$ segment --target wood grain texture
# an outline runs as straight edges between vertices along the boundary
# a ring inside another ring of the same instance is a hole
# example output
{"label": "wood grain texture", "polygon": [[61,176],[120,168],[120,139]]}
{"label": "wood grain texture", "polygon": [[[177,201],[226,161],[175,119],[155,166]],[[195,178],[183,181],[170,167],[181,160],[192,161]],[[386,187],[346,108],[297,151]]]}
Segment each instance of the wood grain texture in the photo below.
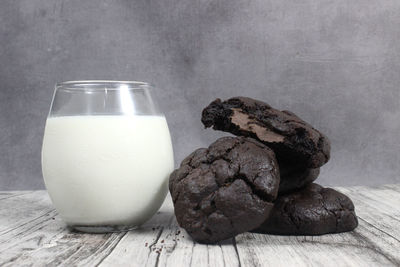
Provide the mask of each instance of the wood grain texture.
{"label": "wood grain texture", "polygon": [[234,239],[225,241],[215,245],[204,245],[193,242],[183,229],[179,228],[174,216],[171,198],[167,199],[160,211],[148,222],[138,229],[125,233],[99,234],[84,234],[73,232],[66,228],[54,209],[45,191],[0,192],[0,266],[152,266],[310,266],[400,266],[400,185],[386,185],[378,188],[358,187],[336,189],[350,196],[356,207],[356,212],[359,218],[359,226],[354,232],[320,236],[282,236],[247,233],[239,235]]}

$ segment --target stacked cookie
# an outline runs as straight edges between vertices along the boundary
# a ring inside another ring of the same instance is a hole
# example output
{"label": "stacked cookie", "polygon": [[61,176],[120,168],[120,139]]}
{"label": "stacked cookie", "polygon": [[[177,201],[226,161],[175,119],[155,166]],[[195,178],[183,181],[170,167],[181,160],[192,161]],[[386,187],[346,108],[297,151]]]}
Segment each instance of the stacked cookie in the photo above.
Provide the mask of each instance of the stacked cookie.
{"label": "stacked cookie", "polygon": [[200,148],[184,159],[179,168],[171,174],[169,186],[175,209],[175,214],[178,222],[196,241],[204,243],[214,243],[247,231],[252,231],[269,234],[296,235],[316,235],[341,232],[353,230],[358,224],[352,201],[341,193],[329,188],[324,188],[314,183],[319,174],[319,168],[329,160],[330,152],[330,144],[328,138],[291,112],[276,110],[264,102],[244,97],[236,97],[223,101],[216,99],[203,110],[202,121],[205,126],[231,133],[239,137],[222,137],[207,148]]}

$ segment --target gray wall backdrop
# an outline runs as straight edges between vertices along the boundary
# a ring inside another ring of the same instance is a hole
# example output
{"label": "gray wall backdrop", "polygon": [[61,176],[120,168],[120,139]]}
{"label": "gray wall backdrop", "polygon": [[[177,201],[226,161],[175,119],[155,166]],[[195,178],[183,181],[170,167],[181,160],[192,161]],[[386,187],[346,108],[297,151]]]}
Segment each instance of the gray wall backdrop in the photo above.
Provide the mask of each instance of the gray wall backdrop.
{"label": "gray wall backdrop", "polygon": [[41,175],[40,154],[44,126],[55,82],[69,80],[92,79],[139,80],[151,82],[157,86],[157,97],[168,119],[174,145],[176,165],[195,148],[206,146],[223,134],[203,129],[200,118],[202,108],[216,97],[226,98],[238,95],[245,95],[263,100],[278,108],[292,110],[329,136],[332,143],[332,159],[322,170],[319,182],[326,185],[344,185],[393,183],[400,182],[399,136],[400,132],[400,1],[352,0],[327,1],[323,0],[287,1],[265,0],[136,0],[113,1],[109,0],[63,1],[41,0],[1,0],[0,8],[0,190],[44,188]]}

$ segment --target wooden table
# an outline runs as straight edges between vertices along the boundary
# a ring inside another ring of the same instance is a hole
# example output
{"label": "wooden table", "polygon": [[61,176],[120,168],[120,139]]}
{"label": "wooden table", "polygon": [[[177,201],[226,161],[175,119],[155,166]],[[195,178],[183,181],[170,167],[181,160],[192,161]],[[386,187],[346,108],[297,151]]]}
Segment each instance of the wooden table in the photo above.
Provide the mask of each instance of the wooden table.
{"label": "wooden table", "polygon": [[72,232],[67,229],[52,206],[46,191],[34,191],[0,192],[0,266],[54,266],[58,265],[69,266],[201,266],[333,266],[400,266],[400,185],[387,185],[376,188],[360,187],[336,188],[351,197],[354,202],[359,220],[359,226],[354,232],[340,234],[319,236],[277,236],[248,233],[242,234],[231,240],[215,245],[203,245],[193,242],[183,229],[177,226],[170,198],[168,198],[158,213],[147,223],[139,229],[124,233],[102,234],[84,234]]}

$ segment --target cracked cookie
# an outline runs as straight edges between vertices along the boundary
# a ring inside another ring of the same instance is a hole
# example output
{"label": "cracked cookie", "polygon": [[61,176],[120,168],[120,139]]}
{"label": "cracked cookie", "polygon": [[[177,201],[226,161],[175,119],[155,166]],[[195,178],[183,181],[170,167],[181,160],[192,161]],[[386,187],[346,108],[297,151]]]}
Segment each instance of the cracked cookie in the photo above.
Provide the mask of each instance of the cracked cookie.
{"label": "cracked cookie", "polygon": [[310,169],[305,167],[301,165],[296,165],[290,164],[283,162],[278,161],[280,173],[280,179],[279,194],[283,194],[298,190],[315,181],[318,177],[320,172],[320,168]]}
{"label": "cracked cookie", "polygon": [[350,198],[343,194],[331,188],[324,188],[318,184],[312,183],[303,189],[289,194],[278,196],[273,209],[268,219],[258,228],[254,232],[269,234],[292,235],[320,235],[330,233],[336,233],[350,231],[357,227],[358,221],[354,210],[354,206]]}
{"label": "cracked cookie", "polygon": [[169,187],[174,205],[175,214],[179,225],[185,229],[194,240],[203,243],[213,243],[233,237],[241,233],[252,230],[261,225],[267,218],[273,206],[273,202],[277,196],[279,184],[279,169],[273,151],[263,144],[251,138],[237,137],[223,137],[211,144],[208,149],[204,148],[198,149],[183,160],[179,168],[170,175]]}
{"label": "cracked cookie", "polygon": [[330,154],[330,143],[327,137],[290,111],[281,111],[274,109],[266,103],[246,97],[236,97],[223,101],[217,99],[209,104],[202,112],[202,123],[207,127],[213,127],[213,129],[225,131],[240,136],[246,136],[254,138],[267,145],[274,150],[278,160],[290,162],[297,165],[301,164],[308,168],[316,168],[321,166],[329,160]]}

